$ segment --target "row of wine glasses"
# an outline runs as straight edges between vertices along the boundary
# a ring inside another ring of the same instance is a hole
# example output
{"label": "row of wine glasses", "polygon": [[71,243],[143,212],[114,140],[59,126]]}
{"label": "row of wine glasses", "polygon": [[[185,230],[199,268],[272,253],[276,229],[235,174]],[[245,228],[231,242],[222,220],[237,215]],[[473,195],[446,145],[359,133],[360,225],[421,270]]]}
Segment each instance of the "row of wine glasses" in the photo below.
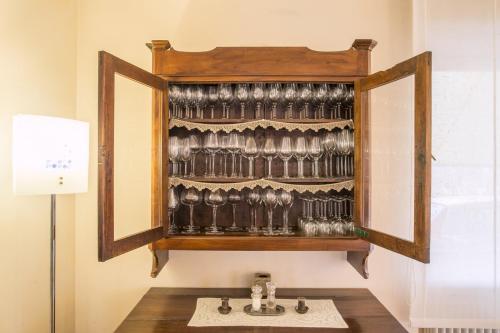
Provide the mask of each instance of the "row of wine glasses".
{"label": "row of wine glasses", "polygon": [[[212,207],[212,222],[211,226],[205,229],[205,233],[211,235],[220,235],[226,232],[239,232],[246,231],[253,234],[261,233],[268,236],[281,235],[293,235],[294,233],[289,226],[288,219],[289,211],[292,206],[294,201],[294,197],[292,193],[284,190],[276,191],[270,188],[264,190],[256,189],[250,190],[245,193],[234,190],[227,192],[220,190],[211,191],[207,190],[204,193],[192,187],[183,189],[179,196],[175,187],[170,187],[168,194],[168,209],[170,221],[169,234],[197,234],[201,233],[200,227],[195,225],[193,217],[194,207],[204,202],[208,206]],[[224,229],[217,225],[217,212],[218,208],[228,203],[232,206],[232,225]],[[237,225],[238,216],[238,205],[245,201],[247,202],[250,208],[250,221],[251,225],[248,229]],[[180,207],[180,203],[189,207],[189,225],[183,229],[176,225],[175,220],[175,213]],[[268,222],[267,226],[261,230],[257,227],[256,218],[256,210],[260,204],[263,204],[267,210]],[[282,227],[278,230],[273,229],[273,211],[278,205],[283,207]]]}
{"label": "row of wine glasses", "polygon": [[[314,178],[340,176],[352,176],[354,172],[354,160],[352,155],[354,151],[354,138],[352,130],[344,129],[344,130],[327,132],[323,135],[314,135],[308,136],[300,135],[293,138],[288,134],[277,138],[269,132],[263,144],[258,145],[253,135],[245,135],[235,131],[229,133],[217,133],[209,132],[203,135],[191,133],[185,138],[171,136],[169,140],[169,158],[172,163],[172,176],[196,177],[196,155],[201,152],[205,154],[205,177],[243,177],[243,158],[249,159],[247,177],[254,179],[255,159],[261,157],[266,160],[266,178],[274,178],[272,165],[274,159],[279,158],[283,163],[283,178],[290,178],[288,163],[293,157],[297,162],[297,178],[304,178],[304,160],[308,159],[312,161],[312,172],[310,176]],[[323,171],[320,176],[320,161],[322,157],[324,164]],[[227,158],[230,157],[231,164],[228,168]],[[219,156],[219,163],[215,162]],[[216,173],[217,164],[220,164]]]}
{"label": "row of wine glasses", "polygon": [[355,226],[353,220],[354,200],[349,196],[339,196],[313,195],[311,196],[304,196],[300,197],[302,204],[302,215],[298,220],[298,229],[304,232],[306,236],[325,236],[329,235],[340,236],[350,236],[354,235]]}
{"label": "row of wine glasses", "polygon": [[[184,84],[180,85],[174,84],[169,86],[169,97],[171,105],[171,117],[178,118],[214,119],[216,108],[220,105],[222,109],[221,117],[225,119],[238,118],[244,119],[249,118],[260,119],[266,117],[272,119],[277,119],[279,110],[285,119],[340,119],[352,119],[353,111],[354,90],[352,85],[345,84],[279,83],[242,83],[236,84],[223,83],[216,85],[192,85]],[[250,106],[253,109],[249,115]]]}

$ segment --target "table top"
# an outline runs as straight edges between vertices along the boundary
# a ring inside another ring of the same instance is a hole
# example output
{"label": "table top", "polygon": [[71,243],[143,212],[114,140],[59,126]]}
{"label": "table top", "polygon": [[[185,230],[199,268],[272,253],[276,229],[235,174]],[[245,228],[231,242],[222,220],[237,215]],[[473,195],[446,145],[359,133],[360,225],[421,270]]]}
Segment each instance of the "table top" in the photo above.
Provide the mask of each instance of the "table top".
{"label": "table top", "polygon": [[115,332],[122,333],[223,333],[229,332],[248,333],[322,333],[327,332],[344,333],[351,332],[356,333],[360,332],[379,333],[403,333],[407,332],[402,326],[374,296],[368,289],[277,289],[277,298],[295,298],[300,295],[310,299],[332,299],[348,325],[349,329],[309,328],[269,327],[188,327],[187,325],[196,307],[196,300],[200,297],[219,297],[228,296],[232,298],[250,298],[250,288],[216,288],[212,289],[198,288],[151,288],[143,297]]}

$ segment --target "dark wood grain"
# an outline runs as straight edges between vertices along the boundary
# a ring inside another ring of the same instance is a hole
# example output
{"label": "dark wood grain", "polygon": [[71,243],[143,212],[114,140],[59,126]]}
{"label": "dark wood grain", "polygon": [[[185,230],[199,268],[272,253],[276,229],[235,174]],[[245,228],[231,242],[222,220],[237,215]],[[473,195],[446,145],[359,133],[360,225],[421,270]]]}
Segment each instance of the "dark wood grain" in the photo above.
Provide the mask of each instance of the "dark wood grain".
{"label": "dark wood grain", "polygon": [[332,332],[339,333],[343,332],[360,333],[400,333],[407,332],[401,325],[373,295],[368,289],[277,289],[277,298],[295,298],[299,296],[304,296],[309,299],[332,299],[349,327],[348,329],[304,328],[274,327],[188,327],[187,325],[196,307],[196,298],[201,297],[218,297],[227,296],[231,298],[249,298],[250,290],[241,288],[210,289],[192,288],[151,288],[117,329],[117,333],[147,333],[151,332],[160,333],[183,333],[192,332],[203,333],[210,332],[279,333],[289,333]]}
{"label": "dark wood grain", "polygon": [[[164,200],[163,181],[169,179],[162,176],[163,167],[159,164],[161,160],[163,143],[163,129],[166,125],[165,120],[165,105],[163,96],[167,83],[160,78],[120,59],[102,50],[99,54],[99,105],[98,116],[99,129],[98,137],[99,147],[98,170],[98,257],[99,261],[104,261],[160,239],[165,235],[165,220],[162,216],[162,209]],[[153,97],[153,126],[152,133],[153,137],[152,160],[152,192],[153,196],[152,215],[152,228],[132,235],[115,240],[114,234],[114,110],[115,74],[118,74],[152,88],[158,92]]]}

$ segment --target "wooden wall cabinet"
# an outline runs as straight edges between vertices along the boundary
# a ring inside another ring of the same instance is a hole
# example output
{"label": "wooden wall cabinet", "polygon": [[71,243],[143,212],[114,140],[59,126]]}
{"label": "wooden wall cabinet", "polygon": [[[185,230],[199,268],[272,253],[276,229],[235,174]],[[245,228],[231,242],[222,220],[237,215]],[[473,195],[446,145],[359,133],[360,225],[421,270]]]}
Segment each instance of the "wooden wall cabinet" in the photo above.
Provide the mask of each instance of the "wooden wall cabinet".
{"label": "wooden wall cabinet", "polygon": [[[153,257],[152,276],[156,276],[168,260],[168,251],[172,250],[331,251],[347,251],[347,259],[363,277],[368,278],[367,258],[374,244],[425,263],[429,263],[430,237],[431,146],[431,52],[426,52],[396,65],[388,70],[370,74],[370,55],[377,42],[369,39],[356,39],[349,50],[334,52],[317,52],[304,47],[223,47],[204,52],[183,52],[174,50],[168,41],[155,40],[147,44],[152,51],[153,61],[152,74],[103,51],[99,52],[99,151],[98,232],[99,261],[105,261],[139,247],[149,244]],[[221,82],[277,82],[346,83],[354,85],[354,130],[355,140],[354,163],[354,191],[356,234],[351,237],[309,237],[302,235],[286,237],[270,237],[240,234],[219,236],[197,235],[168,235],[167,195],[169,186],[168,168],[169,112],[168,86],[173,83],[217,83]],[[414,223],[413,242],[370,228],[370,116],[369,94],[372,89],[414,75]],[[114,219],[114,131],[115,73],[153,88],[152,211],[151,228],[127,237],[115,239],[113,227],[121,222]]]}

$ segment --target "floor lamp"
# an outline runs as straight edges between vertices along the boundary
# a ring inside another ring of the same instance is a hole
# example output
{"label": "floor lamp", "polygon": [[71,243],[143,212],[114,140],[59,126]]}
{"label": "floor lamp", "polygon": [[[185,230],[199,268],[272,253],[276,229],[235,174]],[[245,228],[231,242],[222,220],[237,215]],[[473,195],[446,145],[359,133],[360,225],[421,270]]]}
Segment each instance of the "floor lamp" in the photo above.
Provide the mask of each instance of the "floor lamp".
{"label": "floor lamp", "polygon": [[62,118],[33,115],[16,115],[13,119],[13,159],[13,188],[15,194],[24,195],[45,195],[50,194],[51,199],[50,230],[50,301],[51,333],[55,333],[55,315],[56,291],[55,287],[56,249],[56,194],[69,194],[86,192],[88,187],[89,130],[89,123]]}

